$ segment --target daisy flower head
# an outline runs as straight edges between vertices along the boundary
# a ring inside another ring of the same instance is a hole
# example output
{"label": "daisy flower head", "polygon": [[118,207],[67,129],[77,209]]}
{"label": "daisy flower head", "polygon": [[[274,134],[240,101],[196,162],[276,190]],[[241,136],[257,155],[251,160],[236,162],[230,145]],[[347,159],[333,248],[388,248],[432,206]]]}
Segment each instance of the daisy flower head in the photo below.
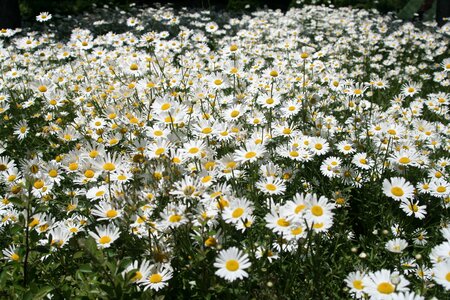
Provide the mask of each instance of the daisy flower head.
{"label": "daisy flower head", "polygon": [[414,197],[414,186],[410,183],[403,177],[394,177],[389,180],[385,179],[383,182],[383,193],[387,196],[394,199],[399,201],[410,200]]}
{"label": "daisy flower head", "polygon": [[318,223],[328,218],[332,218],[334,214],[332,211],[335,207],[335,204],[328,202],[328,198],[322,196],[318,199],[316,195],[312,194],[307,204],[307,209],[305,213],[305,218],[311,222]]}
{"label": "daisy flower head", "polygon": [[49,21],[52,17],[52,15],[50,13],[46,12],[41,12],[37,17],[36,15],[36,20],[39,22],[44,22]]}
{"label": "daisy flower head", "polygon": [[352,163],[356,166],[361,169],[366,170],[370,169],[373,164],[373,162],[372,160],[368,158],[366,153],[362,152],[363,153],[356,153],[353,158],[352,161]]}
{"label": "daisy flower head", "polygon": [[433,196],[440,198],[447,198],[450,194],[450,184],[445,180],[441,178],[437,179],[433,179],[430,183],[429,188],[430,186],[430,194]]}
{"label": "daisy flower head", "polygon": [[104,220],[112,220],[116,218],[120,218],[121,216],[122,210],[120,209],[115,208],[113,204],[109,202],[104,201],[100,201],[91,212],[94,216],[98,217],[97,221],[98,219],[99,221]]}
{"label": "daisy flower head", "polygon": [[107,225],[109,226],[98,226],[95,228],[95,232],[89,231],[89,235],[94,238],[99,248],[108,248],[114,241],[118,239],[120,235],[120,231],[117,227],[112,224]]}
{"label": "daisy flower head", "polygon": [[144,290],[151,289],[157,291],[167,286],[169,281],[173,276],[173,269],[170,265],[166,264],[155,264],[151,266],[150,265],[148,273],[146,277],[139,281],[139,284],[144,286]]}
{"label": "daisy flower head", "polygon": [[310,143],[310,148],[313,153],[317,155],[321,155],[325,154],[329,151],[329,147],[330,148],[328,143],[324,138],[318,137],[312,137]]}
{"label": "daisy flower head", "polygon": [[415,202],[411,200],[401,201],[400,208],[409,216],[413,216],[416,218],[421,219],[425,218],[426,213],[427,215],[426,209],[426,205],[417,205],[419,204],[417,201]]}
{"label": "daisy flower head", "polygon": [[20,254],[19,256],[19,251],[18,247],[14,245],[10,245],[9,247],[1,251],[4,257],[4,259],[6,259],[10,261],[13,261],[18,262],[21,258]]}
{"label": "daisy flower head", "polygon": [[349,293],[353,295],[356,299],[360,299],[364,297],[364,288],[363,281],[366,275],[362,272],[361,271],[357,271],[355,272],[351,272],[351,273],[347,275],[346,279],[344,280],[350,290]]}
{"label": "daisy flower head", "polygon": [[240,199],[240,198],[230,202],[229,206],[225,207],[223,214],[223,219],[224,219],[226,223],[231,223],[235,224],[236,223],[241,222],[246,219],[253,213],[253,208],[250,201],[249,201],[245,199]]}
{"label": "daisy flower head", "polygon": [[283,194],[286,189],[284,182],[280,179],[272,177],[268,177],[266,178],[261,180],[256,183],[256,187],[262,192],[265,194],[272,195],[278,195]]}
{"label": "daisy flower head", "polygon": [[407,287],[409,281],[405,279],[403,275],[399,275],[397,272],[391,273],[391,271],[384,269],[378,271],[369,273],[363,280],[363,283],[366,293],[373,299],[385,300],[392,299],[392,295],[393,295],[397,292],[405,292],[409,291]]}
{"label": "daisy flower head", "polygon": [[235,160],[238,162],[253,162],[264,155],[265,151],[265,147],[261,144],[247,143],[245,146],[235,151]]}
{"label": "daisy flower head", "polygon": [[251,266],[248,255],[244,253],[235,247],[232,247],[227,249],[220,252],[213,266],[219,269],[214,273],[218,276],[226,280],[231,282],[237,279],[242,279],[248,277],[248,273],[244,270]]}
{"label": "daisy flower head", "polygon": [[403,251],[408,245],[407,241],[403,239],[397,238],[392,240],[391,240],[386,243],[385,248],[389,251],[393,253],[402,253]]}
{"label": "daisy flower head", "polygon": [[434,276],[433,277],[436,282],[442,286],[448,291],[450,291],[450,260],[448,260],[443,262],[439,263],[434,266],[433,271]]}

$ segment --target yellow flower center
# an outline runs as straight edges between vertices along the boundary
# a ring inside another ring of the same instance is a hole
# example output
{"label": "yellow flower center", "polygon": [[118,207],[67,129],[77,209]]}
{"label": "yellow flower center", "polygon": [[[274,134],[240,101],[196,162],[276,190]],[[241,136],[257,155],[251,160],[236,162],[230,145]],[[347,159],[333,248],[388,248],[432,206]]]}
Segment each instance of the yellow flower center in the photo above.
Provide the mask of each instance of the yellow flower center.
{"label": "yellow flower center", "polygon": [[130,70],[134,71],[138,70],[138,65],[136,63],[132,63],[130,66]]}
{"label": "yellow flower center", "polygon": [[199,152],[199,148],[195,147],[191,147],[193,148],[190,148],[188,152],[191,154],[195,154]]}
{"label": "yellow flower center", "polygon": [[213,247],[213,246],[217,245],[217,242],[215,238],[213,237],[208,237],[205,241],[205,246],[209,247]]}
{"label": "yellow flower center", "polygon": [[115,164],[108,162],[109,163],[105,163],[103,166],[103,169],[106,171],[114,171],[116,168]]}
{"label": "yellow flower center", "polygon": [[132,277],[131,281],[135,282],[141,280],[143,276],[143,275],[140,271],[136,271],[135,275]]}
{"label": "yellow flower center", "polygon": [[361,280],[354,280],[353,283],[353,287],[358,290],[362,290],[364,286],[363,285]]}
{"label": "yellow flower center", "polygon": [[292,151],[288,154],[292,157],[298,157],[299,155],[300,154],[296,151]]}
{"label": "yellow flower center", "polygon": [[270,72],[270,76],[275,77],[276,77],[280,74],[275,70],[273,70]]}
{"label": "yellow flower center", "polygon": [[281,226],[282,227],[286,227],[290,225],[290,222],[288,221],[284,218],[279,218],[277,221],[277,225]]}
{"label": "yellow flower center", "polygon": [[322,207],[318,205],[315,205],[311,207],[311,213],[315,216],[322,216],[323,214],[323,209]]}
{"label": "yellow flower center", "polygon": [[174,214],[176,215],[171,215],[169,218],[169,222],[174,223],[175,223],[179,222],[182,218],[182,216],[178,215]]}
{"label": "yellow flower center", "polygon": [[113,210],[109,210],[106,212],[106,216],[111,219],[111,218],[115,218],[118,214],[118,212],[116,210],[112,209]]}
{"label": "yellow flower center", "polygon": [[442,186],[438,186],[440,187],[437,187],[436,191],[440,193],[445,193],[446,191],[446,187]]}
{"label": "yellow flower center", "polygon": [[300,234],[303,233],[303,228],[299,226],[299,227],[294,228],[291,230],[291,234],[295,236]]}
{"label": "yellow flower center", "polygon": [[34,188],[39,189],[40,189],[45,185],[44,181],[40,180],[38,180],[34,183],[33,187],[34,185]]}
{"label": "yellow flower center", "polygon": [[17,261],[21,258],[20,257],[18,254],[14,253],[12,254],[11,254],[10,258],[12,259],[10,260]]}
{"label": "yellow flower center", "polygon": [[74,162],[69,164],[69,169],[72,171],[74,171],[78,169],[78,163]]}
{"label": "yellow flower center", "polygon": [[224,82],[220,79],[216,79],[215,81],[214,79],[214,84],[216,85],[220,85]]}
{"label": "yellow flower center", "polygon": [[228,271],[232,271],[233,272],[239,269],[239,262],[236,260],[232,259],[227,261],[225,266]]}
{"label": "yellow flower center", "polygon": [[391,193],[395,196],[400,197],[404,195],[404,192],[402,188],[400,187],[392,187],[391,189]]}
{"label": "yellow flower center", "polygon": [[236,110],[233,110],[231,113],[231,117],[235,118],[235,117],[239,116],[240,112]]}
{"label": "yellow flower center", "polygon": [[320,150],[324,147],[323,146],[322,144],[316,144],[315,147],[315,149]]}
{"label": "yellow flower center", "polygon": [[276,185],[272,184],[268,183],[270,184],[266,184],[266,186],[265,186],[267,190],[272,191],[276,191],[277,189]]}
{"label": "yellow flower center", "polygon": [[383,282],[379,284],[378,283],[377,290],[382,294],[390,294],[394,292],[395,290],[395,286],[388,282]]}
{"label": "yellow flower center", "polygon": [[450,282],[450,272],[448,272],[445,277],[446,281]]}
{"label": "yellow flower center", "polygon": [[111,242],[111,238],[108,236],[104,236],[100,238],[99,241],[100,244],[106,244]]}
{"label": "yellow flower center", "polygon": [[163,153],[164,153],[165,149],[163,148],[158,148],[155,152],[155,154],[159,156],[160,155]]}
{"label": "yellow flower center", "polygon": [[57,170],[53,169],[48,172],[49,176],[53,178],[57,177],[58,173]]}
{"label": "yellow flower center", "polygon": [[42,85],[38,87],[38,90],[43,93],[44,93],[48,90],[46,86]]}
{"label": "yellow flower center", "polygon": [[249,151],[251,152],[247,152],[245,155],[245,158],[248,159],[250,159],[256,156],[257,153],[253,151]]}
{"label": "yellow flower center", "polygon": [[87,178],[93,178],[95,174],[93,170],[88,169],[88,171],[87,169],[84,173],[84,176]]}
{"label": "yellow flower center", "polygon": [[296,214],[299,214],[302,210],[303,212],[303,210],[306,206],[304,204],[300,204],[296,206],[294,211],[295,211]]}
{"label": "yellow flower center", "polygon": [[399,159],[399,163],[403,164],[407,164],[411,162],[411,160],[407,157],[402,157]]}
{"label": "yellow flower center", "polygon": [[244,209],[239,207],[240,208],[237,208],[233,211],[232,216],[234,218],[238,218],[242,216],[244,212]]}
{"label": "yellow flower center", "polygon": [[160,274],[156,273],[157,274],[152,274],[149,279],[150,282],[153,283],[158,283],[162,281],[162,276]]}

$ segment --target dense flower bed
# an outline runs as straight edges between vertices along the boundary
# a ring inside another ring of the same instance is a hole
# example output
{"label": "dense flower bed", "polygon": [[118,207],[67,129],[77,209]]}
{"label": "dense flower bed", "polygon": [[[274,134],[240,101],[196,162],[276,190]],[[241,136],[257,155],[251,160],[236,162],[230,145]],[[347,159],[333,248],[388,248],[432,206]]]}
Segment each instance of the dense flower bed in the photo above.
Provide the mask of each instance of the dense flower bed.
{"label": "dense flower bed", "polygon": [[[0,246],[4,258],[0,261],[0,296],[7,298],[90,298],[127,299],[157,297],[173,298],[338,299],[356,298],[391,299],[443,298],[450,287],[450,241],[449,120],[450,84],[449,25],[439,28],[432,24],[412,25],[372,11],[307,6],[284,13],[266,10],[235,17],[220,16],[206,11],[176,11],[169,8],[132,8],[128,13],[103,7],[98,14],[55,22],[49,14],[38,15],[39,31],[1,29],[0,56]],[[74,22],[81,27],[63,27]]]}

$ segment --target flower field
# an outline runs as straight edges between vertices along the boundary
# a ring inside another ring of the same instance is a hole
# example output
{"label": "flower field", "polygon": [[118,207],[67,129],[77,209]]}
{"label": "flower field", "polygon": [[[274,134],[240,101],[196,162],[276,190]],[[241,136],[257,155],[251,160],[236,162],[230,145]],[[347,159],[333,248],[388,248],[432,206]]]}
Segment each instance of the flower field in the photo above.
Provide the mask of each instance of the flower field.
{"label": "flower field", "polygon": [[201,10],[132,7],[127,11],[104,7],[91,14],[61,20],[42,12],[31,30],[0,29],[0,299],[447,299],[450,288],[450,23],[438,29],[434,23],[412,24],[373,11],[308,5],[283,12],[266,10],[236,16]]}

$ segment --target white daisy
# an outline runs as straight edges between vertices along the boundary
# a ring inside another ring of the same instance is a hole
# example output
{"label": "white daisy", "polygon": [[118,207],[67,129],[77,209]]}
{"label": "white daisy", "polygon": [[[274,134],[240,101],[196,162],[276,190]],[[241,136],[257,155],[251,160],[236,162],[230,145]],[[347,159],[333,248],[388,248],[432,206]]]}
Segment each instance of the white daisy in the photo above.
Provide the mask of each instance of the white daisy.
{"label": "white daisy", "polygon": [[242,279],[248,277],[248,273],[244,270],[250,267],[251,265],[247,254],[244,253],[235,247],[231,247],[231,248],[221,251],[215,261],[214,266],[219,269],[214,273],[218,276],[226,280],[231,282],[237,279]]}

